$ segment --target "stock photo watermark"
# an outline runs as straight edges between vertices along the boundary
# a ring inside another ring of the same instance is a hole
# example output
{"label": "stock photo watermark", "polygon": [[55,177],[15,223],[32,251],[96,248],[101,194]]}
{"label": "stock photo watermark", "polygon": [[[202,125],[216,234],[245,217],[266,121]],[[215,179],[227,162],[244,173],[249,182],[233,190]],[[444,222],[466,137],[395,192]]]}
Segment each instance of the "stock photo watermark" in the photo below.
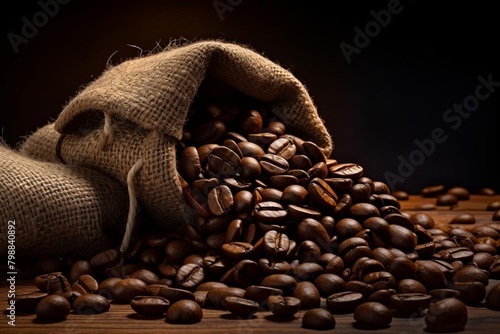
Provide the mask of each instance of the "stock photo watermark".
{"label": "stock photo watermark", "polygon": [[377,37],[381,33],[382,29],[387,27],[391,23],[393,16],[399,14],[403,11],[404,7],[399,0],[389,0],[387,4],[386,9],[382,9],[377,11],[371,9],[370,14],[373,19],[369,21],[364,25],[363,29],[357,26],[353,28],[355,34],[351,45],[343,40],[339,45],[340,49],[348,64],[352,63],[352,55],[361,53],[361,51],[369,45],[373,38]]}
{"label": "stock photo watermark", "polygon": [[448,138],[450,130],[456,131],[463,125],[464,121],[468,119],[475,111],[479,109],[481,102],[489,99],[500,85],[500,81],[494,81],[492,72],[486,76],[480,75],[477,77],[478,83],[474,89],[474,93],[465,97],[461,103],[454,103],[451,108],[446,109],[442,115],[444,126],[438,126],[431,130],[428,136],[421,139],[416,138],[413,142],[415,148],[409,153],[405,155],[400,154],[397,158],[399,164],[395,172],[388,170],[384,172],[384,177],[387,184],[393,191],[396,185],[404,182],[415,172],[416,168],[423,165],[427,158],[435,153],[438,145],[444,143]]}
{"label": "stock photo watermark", "polygon": [[33,14],[31,18],[24,16],[20,19],[22,24],[19,32],[17,33],[11,31],[6,35],[16,55],[20,50],[20,46],[24,44],[25,45],[37,35],[40,29],[47,25],[51,18],[55,17],[59,12],[60,6],[69,3],[70,0],[41,0],[37,2],[40,9]]}
{"label": "stock photo watermark", "polygon": [[211,3],[218,16],[221,23],[224,19],[224,14],[227,12],[231,12],[244,1],[242,0],[215,0]]}

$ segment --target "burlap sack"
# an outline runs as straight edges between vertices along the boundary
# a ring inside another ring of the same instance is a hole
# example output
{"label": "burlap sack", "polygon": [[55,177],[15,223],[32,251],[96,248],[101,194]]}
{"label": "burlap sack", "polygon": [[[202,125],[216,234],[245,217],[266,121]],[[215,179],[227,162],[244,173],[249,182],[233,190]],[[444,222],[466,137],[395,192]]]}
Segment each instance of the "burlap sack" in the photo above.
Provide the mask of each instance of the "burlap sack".
{"label": "burlap sack", "polygon": [[119,182],[100,172],[83,167],[38,161],[27,157],[0,143],[0,247],[6,255],[7,245],[15,245],[15,254],[37,257],[44,255],[69,256],[92,256],[103,250],[120,245],[127,219],[129,202],[127,191]]}
{"label": "burlap sack", "polygon": [[[269,104],[270,110],[286,124],[288,131],[320,145],[328,156],[333,148],[333,142],[304,85],[289,71],[274,62],[245,46],[218,41],[200,41],[171,47],[161,52],[123,62],[109,69],[75,96],[63,110],[53,125],[48,125],[27,138],[21,149],[28,154],[39,156],[45,151],[47,159],[52,160],[56,157],[66,163],[93,167],[111,175],[125,184],[133,183],[141,209],[159,226],[167,228],[183,226],[190,217],[190,211],[183,197],[177,173],[176,141],[181,138],[189,108],[205,77],[210,76],[259,101]],[[41,146],[53,145],[50,149],[37,149]],[[60,138],[54,131],[61,133]]]}

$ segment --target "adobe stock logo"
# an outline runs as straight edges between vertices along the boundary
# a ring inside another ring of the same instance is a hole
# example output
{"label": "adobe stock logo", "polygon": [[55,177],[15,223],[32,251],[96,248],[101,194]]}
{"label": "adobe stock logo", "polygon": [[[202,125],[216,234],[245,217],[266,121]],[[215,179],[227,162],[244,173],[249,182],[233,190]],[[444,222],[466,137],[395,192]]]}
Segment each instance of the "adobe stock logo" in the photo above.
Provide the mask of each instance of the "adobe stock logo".
{"label": "adobe stock logo", "polygon": [[18,54],[20,45],[26,44],[38,34],[39,29],[47,25],[50,18],[52,18],[58,14],[60,6],[66,4],[71,0],[49,0],[45,1],[41,0],[37,2],[41,10],[35,12],[30,21],[25,15],[21,19],[22,25],[20,33],[8,32],[7,37],[15,53]]}
{"label": "adobe stock logo", "polygon": [[452,130],[456,131],[461,127],[465,120],[469,118],[479,107],[481,102],[487,100],[495,92],[496,88],[500,87],[500,81],[494,81],[491,73],[485,77],[481,75],[477,77],[479,82],[474,89],[474,94],[465,97],[461,104],[454,103],[451,108],[445,110],[441,116],[445,126],[439,127],[435,127],[430,133],[428,137],[421,139],[416,138],[413,142],[416,148],[404,156],[400,154],[397,158],[399,164],[397,168],[397,173],[390,171],[385,171],[384,176],[386,183],[392,191],[395,190],[395,184],[402,183],[415,172],[416,168],[424,164],[426,158],[435,153],[438,145],[444,143],[448,138],[448,133]]}
{"label": "adobe stock logo", "polygon": [[353,29],[355,33],[353,40],[353,45],[343,41],[339,45],[340,48],[348,64],[350,64],[352,60],[351,58],[353,54],[358,54],[370,44],[372,38],[376,37],[381,33],[382,29],[387,27],[391,23],[393,14],[394,15],[400,14],[403,10],[405,8],[401,5],[399,0],[389,0],[387,4],[387,9],[382,9],[376,12],[375,10],[371,10],[370,14],[375,20],[368,21],[364,26],[364,31],[356,25]]}

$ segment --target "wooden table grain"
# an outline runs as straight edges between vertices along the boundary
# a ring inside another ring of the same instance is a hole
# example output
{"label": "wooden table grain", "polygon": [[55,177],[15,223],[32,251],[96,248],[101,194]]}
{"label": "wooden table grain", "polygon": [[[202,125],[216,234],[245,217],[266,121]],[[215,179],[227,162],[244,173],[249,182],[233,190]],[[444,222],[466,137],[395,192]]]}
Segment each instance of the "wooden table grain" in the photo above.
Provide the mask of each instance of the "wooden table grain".
{"label": "wooden table grain", "polygon": [[[138,316],[129,305],[117,304],[112,304],[109,312],[95,315],[82,315],[70,314],[65,321],[48,323],[37,320],[35,314],[25,314],[15,313],[15,327],[9,325],[6,309],[7,305],[7,284],[3,277],[0,289],[0,301],[3,311],[0,323],[0,333],[33,334],[37,333],[54,334],[74,334],[97,333],[111,334],[174,333],[232,334],[239,333],[245,334],[262,333],[313,333],[318,331],[302,328],[302,317],[306,311],[300,311],[293,319],[281,320],[277,319],[269,312],[258,312],[250,319],[243,319],[234,317],[226,311],[213,309],[203,309],[203,318],[201,322],[191,325],[176,325],[165,322],[164,318],[147,318]],[[423,204],[436,204],[436,198],[427,198],[417,195],[411,195],[409,200],[401,201],[401,211],[412,213],[417,212],[425,212],[433,217],[437,225],[449,223],[453,217],[463,213],[472,213],[476,218],[476,225],[460,225],[466,229],[470,229],[479,224],[492,224],[500,229],[500,222],[492,220],[493,211],[486,211],[487,204],[494,201],[500,201],[500,195],[489,196],[485,195],[471,195],[469,200],[459,201],[458,205],[451,207],[438,207],[434,210],[418,211],[417,207]],[[353,327],[354,320],[352,314],[335,315],[336,323],[335,329],[326,332],[345,333],[395,333],[399,334],[426,333],[424,316],[417,316],[406,318],[393,318],[389,328],[367,331]],[[482,307],[468,307],[468,320],[465,330],[461,333],[500,333],[500,311],[495,311]],[[16,293],[22,293],[36,290],[31,280],[18,280],[16,284]],[[493,286],[500,283],[498,280],[490,280],[487,291]]]}

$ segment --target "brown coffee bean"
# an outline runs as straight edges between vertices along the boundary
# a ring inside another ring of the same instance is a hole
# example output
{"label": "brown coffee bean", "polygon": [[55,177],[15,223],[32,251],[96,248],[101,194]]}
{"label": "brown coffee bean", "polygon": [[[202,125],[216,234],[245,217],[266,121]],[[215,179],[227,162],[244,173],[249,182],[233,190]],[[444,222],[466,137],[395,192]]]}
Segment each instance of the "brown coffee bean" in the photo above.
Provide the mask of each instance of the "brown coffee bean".
{"label": "brown coffee bean", "polygon": [[97,294],[87,293],[88,294],[83,294],[74,300],[73,305],[73,309],[76,314],[97,314],[105,312],[108,312],[110,308],[110,301],[101,295]]}
{"label": "brown coffee bean", "polygon": [[85,274],[92,275],[93,273],[93,269],[89,261],[85,260],[77,260],[72,266],[68,275],[68,280],[72,285],[81,275]]}
{"label": "brown coffee bean", "polygon": [[178,287],[185,289],[193,289],[197,286],[202,283],[205,278],[204,268],[198,264],[194,263],[190,263],[182,266],[178,269],[176,276],[176,282]]}
{"label": "brown coffee bean", "polygon": [[272,230],[267,232],[264,236],[264,244],[263,242],[264,249],[269,256],[280,258],[284,257],[287,253],[290,247],[289,240],[288,236],[286,234],[277,232],[277,231]]}
{"label": "brown coffee bean", "polygon": [[431,185],[433,186],[428,186],[421,189],[420,192],[422,196],[427,197],[436,197],[437,195],[442,194],[445,192],[445,186],[443,185]]}
{"label": "brown coffee bean", "polygon": [[269,287],[258,285],[249,285],[245,290],[245,298],[255,301],[260,304],[261,303],[268,300],[267,299],[268,297],[274,295],[283,295],[283,291],[281,289]]}
{"label": "brown coffee bean", "polygon": [[354,325],[355,327],[363,329],[374,329],[385,328],[389,326],[392,321],[392,313],[390,309],[382,303],[374,302],[364,302],[357,307],[354,311],[353,317],[356,322]]}
{"label": "brown coffee bean", "polygon": [[255,313],[259,310],[259,304],[255,301],[240,297],[233,296],[229,296],[223,299],[223,306],[230,312],[235,315],[243,318],[248,319],[252,318]]}
{"label": "brown coffee bean", "polygon": [[299,205],[305,203],[307,200],[309,195],[306,189],[300,185],[296,184],[294,184],[286,187],[283,191],[281,199],[284,203],[289,204],[295,204]]}
{"label": "brown coffee bean", "polygon": [[467,281],[465,282],[453,282],[451,286],[452,289],[456,290],[461,294],[457,297],[467,305],[478,305],[482,302],[486,295],[486,289],[484,284],[480,282],[476,281]]}
{"label": "brown coffee bean", "polygon": [[287,262],[285,261],[281,261],[273,259],[261,258],[258,262],[259,268],[265,275],[280,274],[287,273],[285,272],[290,272],[292,269],[291,265]]}
{"label": "brown coffee bean", "polygon": [[434,219],[429,215],[425,213],[415,213],[410,216],[410,220],[415,224],[417,224],[423,227],[424,229],[428,230],[434,228],[435,224]]}
{"label": "brown coffee bean", "polygon": [[272,295],[267,298],[268,307],[270,311],[276,316],[282,318],[289,318],[294,316],[300,309],[301,303],[300,299],[290,296]]}
{"label": "brown coffee bean", "polygon": [[329,176],[333,178],[349,178],[355,180],[361,177],[364,171],[364,170],[360,165],[353,163],[342,163],[333,166],[329,168]]}
{"label": "brown coffee bean", "polygon": [[72,285],[72,290],[78,291],[82,294],[92,293],[96,291],[97,291],[99,284],[93,277],[87,274],[82,274]]}
{"label": "brown coffee bean", "polygon": [[320,219],[321,219],[322,216],[321,212],[303,205],[301,206],[296,205],[292,204],[289,204],[286,209],[288,213],[288,217],[294,221],[299,222],[300,222],[307,218]]}
{"label": "brown coffee bean", "polygon": [[263,172],[267,173],[269,175],[273,175],[286,174],[289,169],[289,165],[287,160],[279,156],[272,154],[264,154],[260,159],[259,163]]}
{"label": "brown coffee bean", "polygon": [[226,297],[231,296],[239,297],[244,298],[245,294],[245,290],[241,288],[235,287],[222,287],[218,288],[214,288],[208,291],[206,298],[207,298],[207,304],[211,306],[220,308],[223,307],[223,301]]}
{"label": "brown coffee bean", "polygon": [[305,141],[300,145],[296,145],[300,147],[299,152],[302,154],[306,155],[311,161],[314,164],[321,162],[327,163],[326,162],[326,158],[323,152],[320,147],[313,142],[309,141]]}
{"label": "brown coffee bean", "polygon": [[336,325],[336,321],[334,316],[328,310],[321,308],[315,308],[309,310],[304,313],[302,320],[302,327],[306,328],[318,330],[325,330],[334,329]]}
{"label": "brown coffee bean", "polygon": [[397,282],[396,288],[397,292],[401,294],[410,293],[416,293],[427,294],[427,290],[423,284],[418,281],[414,279],[408,278],[401,280]]}
{"label": "brown coffee bean", "polygon": [[57,274],[53,275],[48,275],[47,278],[47,286],[46,290],[49,295],[57,294],[60,295],[67,291],[71,291],[72,289],[71,285],[65,276],[60,274]]}
{"label": "brown coffee bean", "polygon": [[398,293],[391,296],[391,303],[392,307],[397,314],[403,316],[409,316],[413,314],[422,314],[429,305],[432,297],[428,294],[416,293]]}
{"label": "brown coffee bean", "polygon": [[163,284],[153,284],[148,286],[147,287],[147,295],[155,296],[159,296],[164,298],[173,303],[177,301],[186,299],[195,300],[193,292],[188,290],[171,287]]}
{"label": "brown coffee bean", "polygon": [[189,146],[183,150],[180,160],[180,170],[183,176],[188,180],[192,180],[197,179],[202,171],[200,159],[198,151],[195,146]]}
{"label": "brown coffee bean", "polygon": [[260,283],[260,285],[274,288],[281,289],[284,293],[288,291],[291,291],[296,287],[297,283],[296,279],[294,277],[284,274],[271,274],[273,275],[266,276]]}
{"label": "brown coffee bean", "polygon": [[349,209],[349,213],[350,217],[359,221],[363,221],[371,217],[380,217],[380,213],[377,207],[372,204],[368,203],[357,203],[352,205]]}
{"label": "brown coffee bean", "polygon": [[121,280],[114,285],[112,289],[112,297],[113,301],[125,303],[129,303],[135,296],[142,295],[147,295],[147,284],[141,280],[136,278],[126,278]]}
{"label": "brown coffee bean", "polygon": [[493,213],[492,220],[495,221],[500,221],[500,209],[498,210],[497,210]]}
{"label": "brown coffee bean", "polygon": [[36,307],[35,313],[37,318],[42,320],[49,321],[58,321],[63,320],[70,314],[71,310],[71,306],[67,299],[60,295],[49,295],[40,300]]}
{"label": "brown coffee bean", "polygon": [[220,185],[211,190],[208,196],[208,207],[211,213],[217,216],[227,215],[233,208],[234,203],[234,199],[231,191],[228,186],[224,185]]}
{"label": "brown coffee bean", "polygon": [[437,196],[436,205],[441,206],[450,206],[458,204],[458,197],[452,194],[442,194]]}
{"label": "brown coffee bean", "polygon": [[344,291],[346,282],[343,278],[335,274],[331,273],[323,273],[315,278],[313,282],[317,288],[321,296],[326,297],[336,293]]}
{"label": "brown coffee bean", "polygon": [[203,313],[202,309],[199,304],[192,300],[180,300],[171,304],[166,313],[166,322],[176,324],[192,324],[197,323],[201,321],[203,317]]}
{"label": "brown coffee bean", "polygon": [[329,311],[335,314],[348,313],[354,312],[357,306],[358,306],[364,301],[364,297],[361,293],[352,291],[344,291],[342,292],[335,293],[327,297],[326,302],[326,306]]}
{"label": "brown coffee bean", "polygon": [[448,298],[458,298],[460,294],[457,290],[446,288],[442,288],[444,289],[435,289],[428,292],[428,293],[432,298],[431,303]]}
{"label": "brown coffee bean", "polygon": [[242,142],[238,142],[238,146],[240,149],[244,157],[252,157],[256,159],[258,159],[264,155],[265,153],[263,149],[258,145],[252,142],[246,141]]}
{"label": "brown coffee bean", "polygon": [[326,209],[334,209],[337,204],[338,196],[328,184],[320,178],[316,177],[317,178],[312,179],[309,184],[307,189],[310,196],[314,203]]}
{"label": "brown coffee bean", "polygon": [[151,316],[160,316],[166,313],[166,312],[170,306],[170,302],[165,298],[158,296],[136,296],[131,300],[130,305],[133,310],[137,313],[142,315]]}
{"label": "brown coffee bean", "polygon": [[397,293],[397,291],[393,289],[389,289],[385,290],[379,290],[375,291],[368,297],[366,301],[369,302],[377,302],[382,304],[388,307],[391,307],[391,296]]}
{"label": "brown coffee bean", "polygon": [[485,301],[485,306],[489,309],[498,311],[499,309],[500,311],[500,283],[496,283],[487,293]]}
{"label": "brown coffee bean", "polygon": [[451,194],[457,197],[458,200],[469,200],[470,196],[470,193],[466,188],[462,187],[451,187],[453,188],[449,188],[446,192],[446,194]]}
{"label": "brown coffee bean", "polygon": [[373,286],[374,289],[377,290],[394,289],[396,285],[396,281],[393,275],[390,273],[386,271],[379,271],[377,272],[373,272],[368,274],[363,278],[363,282],[367,283]]}
{"label": "brown coffee bean", "polygon": [[436,332],[445,333],[462,331],[466,326],[468,319],[468,314],[467,307],[460,300],[453,298],[447,298],[432,304],[429,308],[425,316],[426,331],[431,332]]}
{"label": "brown coffee bean", "polygon": [[297,148],[293,141],[289,138],[282,137],[277,139],[269,145],[268,150],[267,148],[267,153],[274,154],[283,158],[287,160],[290,160],[295,154],[297,150]]}
{"label": "brown coffee bean", "polygon": [[280,222],[286,219],[288,213],[286,209],[280,204],[276,202],[270,201],[264,201],[266,202],[261,202],[255,205],[253,212],[254,216],[260,221],[264,223],[275,223]]}
{"label": "brown coffee bean", "polygon": [[462,214],[455,216],[450,222],[449,224],[474,224],[476,221],[475,216],[471,214]]}

